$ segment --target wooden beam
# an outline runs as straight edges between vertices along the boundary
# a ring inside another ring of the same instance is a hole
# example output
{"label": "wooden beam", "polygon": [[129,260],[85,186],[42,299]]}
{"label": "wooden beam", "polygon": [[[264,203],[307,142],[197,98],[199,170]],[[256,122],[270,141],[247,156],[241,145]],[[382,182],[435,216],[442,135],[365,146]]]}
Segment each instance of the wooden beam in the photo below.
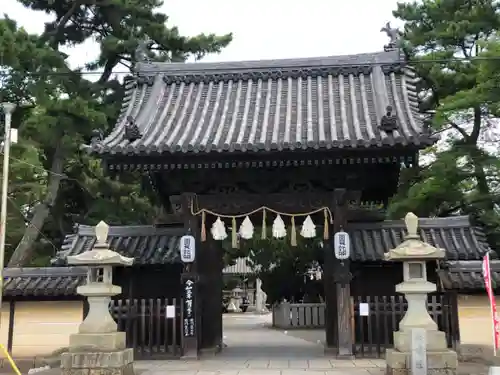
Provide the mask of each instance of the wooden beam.
{"label": "wooden beam", "polygon": [[165,155],[117,155],[104,158],[104,167],[112,171],[142,170],[147,171],[172,170],[203,169],[252,169],[273,167],[294,168],[301,166],[344,165],[379,164],[390,164],[404,162],[414,162],[415,156],[419,150],[416,146],[391,146],[382,149],[378,147],[366,150],[354,149],[349,150],[345,149],[294,151],[263,152],[255,153],[242,152],[218,153],[181,153]]}
{"label": "wooden beam", "polygon": [[[238,215],[243,213],[252,211],[261,207],[266,206],[279,211],[294,213],[306,212],[324,207],[330,207],[332,202],[331,192],[321,193],[295,192],[293,193],[259,194],[222,194],[196,195],[196,205],[195,209],[205,209],[214,211],[220,214],[231,215]],[[345,196],[347,205],[355,206],[359,205],[361,194],[359,191],[347,191]],[[171,195],[170,202],[174,213],[180,210],[182,200],[180,195]]]}

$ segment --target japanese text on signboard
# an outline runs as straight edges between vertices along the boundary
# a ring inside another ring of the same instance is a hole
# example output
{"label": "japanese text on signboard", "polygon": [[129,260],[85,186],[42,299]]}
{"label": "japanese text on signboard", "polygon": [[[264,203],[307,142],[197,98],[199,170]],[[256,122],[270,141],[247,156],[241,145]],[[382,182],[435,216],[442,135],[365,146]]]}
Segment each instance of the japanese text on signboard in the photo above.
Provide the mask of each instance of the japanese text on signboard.
{"label": "japanese text on signboard", "polygon": [[187,279],[184,283],[184,303],[183,328],[185,337],[194,337],[196,332],[195,323],[195,300],[194,291],[195,283],[192,279]]}

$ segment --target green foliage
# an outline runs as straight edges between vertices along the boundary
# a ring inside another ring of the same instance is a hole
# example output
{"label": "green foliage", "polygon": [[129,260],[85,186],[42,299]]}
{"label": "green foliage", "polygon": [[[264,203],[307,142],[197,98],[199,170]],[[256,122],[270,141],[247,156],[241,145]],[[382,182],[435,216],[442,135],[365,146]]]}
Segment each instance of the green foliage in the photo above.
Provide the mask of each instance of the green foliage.
{"label": "green foliage", "polygon": [[[57,249],[66,233],[71,232],[75,223],[94,224],[103,219],[112,224],[150,223],[154,216],[154,203],[148,191],[143,188],[142,177],[136,174],[110,176],[103,173],[99,161],[81,152],[79,146],[90,141],[93,130],[100,129],[107,131],[115,124],[123,95],[122,84],[111,74],[114,68],[133,67],[133,54],[139,42],[149,37],[153,40],[152,57],[162,61],[183,61],[191,56],[199,59],[210,53],[217,53],[231,41],[231,34],[220,36],[212,34],[189,37],[181,35],[176,27],[167,27],[167,15],[156,12],[163,2],[155,0],[72,1],[22,0],[22,4],[32,10],[52,15],[54,20],[45,25],[45,31],[40,35],[29,34],[6,15],[0,22],[0,101],[9,101],[19,104],[13,118],[13,125],[19,128],[20,144],[14,147],[12,153],[9,196],[10,200],[7,240],[9,254],[16,250],[9,265],[44,264]],[[77,46],[90,40],[97,41],[100,53],[97,59],[85,62],[87,69],[102,72],[96,81],[90,80],[80,71],[68,66],[65,54],[59,51],[61,46]]]}
{"label": "green foliage", "polygon": [[493,176],[498,176],[500,164],[497,155],[483,149],[480,140],[497,119],[499,97],[497,84],[500,80],[497,57],[500,49],[496,32],[500,29],[499,3],[491,0],[425,0],[421,2],[398,3],[394,16],[405,22],[404,35],[405,52],[421,80],[418,85],[421,96],[421,110],[426,113],[434,129],[439,132],[449,129],[454,133],[443,150],[431,150],[433,160],[426,165],[402,171],[399,193],[393,199],[389,212],[390,216],[399,217],[411,210],[423,216],[445,216],[455,214],[469,214],[480,224],[484,225],[494,248],[500,249],[500,238],[497,234],[499,221],[497,209],[500,191]]}
{"label": "green foliage", "polygon": [[273,238],[269,229],[265,239],[260,238],[261,228],[256,227],[254,237],[249,240],[240,240],[238,249],[232,249],[230,239],[223,242],[226,258],[226,265],[231,264],[237,257],[248,257],[248,265],[256,269],[256,276],[262,280],[262,288],[267,295],[267,302],[272,304],[284,298],[288,300],[301,297],[306,293],[304,279],[307,271],[313,263],[323,264],[323,253],[322,242],[320,238],[306,239],[297,234],[297,246],[291,246],[290,241],[290,233],[283,239]]}

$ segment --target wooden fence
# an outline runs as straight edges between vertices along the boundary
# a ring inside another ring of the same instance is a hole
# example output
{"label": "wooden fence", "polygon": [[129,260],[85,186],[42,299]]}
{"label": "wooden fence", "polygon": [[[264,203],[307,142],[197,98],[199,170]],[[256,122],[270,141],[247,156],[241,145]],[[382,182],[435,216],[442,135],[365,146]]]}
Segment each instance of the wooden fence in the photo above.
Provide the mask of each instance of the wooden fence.
{"label": "wooden fence", "polygon": [[[382,357],[385,353],[385,349],[393,347],[393,332],[399,330],[399,323],[403,317],[407,309],[407,303],[403,295],[393,295],[391,296],[359,296],[353,297],[353,309],[355,354],[364,357]],[[458,317],[457,297],[455,293],[435,293],[430,295],[429,294],[427,306],[429,313],[437,324],[439,329],[445,332],[448,345],[448,347],[457,350],[460,342],[460,337]],[[369,316],[361,316],[359,312],[360,303],[364,303],[368,304],[369,312]]]}
{"label": "wooden fence", "polygon": [[[407,303],[403,295],[392,295],[388,296],[358,296],[352,297],[352,309],[354,352],[358,357],[382,357],[385,353],[385,349],[393,347],[393,332],[399,330],[399,324],[407,308]],[[284,329],[303,328],[324,328],[325,320],[325,304],[299,304],[283,303],[273,308],[273,326]],[[458,319],[457,296],[453,293],[435,293],[428,296],[428,312],[436,322],[440,330],[445,332],[449,348],[457,350],[460,340]],[[360,303],[368,304],[368,316],[360,316]]]}
{"label": "wooden fence", "polygon": [[[127,336],[127,347],[134,348],[136,359],[152,359],[173,358],[180,357],[181,353],[181,340],[182,336],[181,327],[181,300],[175,299],[119,299],[111,301],[110,310],[112,315],[117,323],[119,331],[126,332]],[[175,317],[167,316],[167,306],[174,306],[168,308],[171,312],[173,308],[175,312]]]}
{"label": "wooden fence", "polygon": [[272,312],[272,317],[273,327],[286,329],[301,328],[322,328],[325,324],[325,305],[317,303],[302,303],[298,304],[285,302],[273,307]]}

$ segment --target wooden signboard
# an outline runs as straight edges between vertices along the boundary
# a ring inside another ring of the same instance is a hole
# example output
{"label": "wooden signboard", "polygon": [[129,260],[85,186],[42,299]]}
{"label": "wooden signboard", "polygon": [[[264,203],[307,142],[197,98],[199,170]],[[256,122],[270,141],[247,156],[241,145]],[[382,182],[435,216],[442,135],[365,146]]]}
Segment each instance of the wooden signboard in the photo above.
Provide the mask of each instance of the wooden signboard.
{"label": "wooden signboard", "polygon": [[183,331],[184,337],[196,337],[196,316],[195,293],[196,281],[194,277],[186,277],[183,281]]}

